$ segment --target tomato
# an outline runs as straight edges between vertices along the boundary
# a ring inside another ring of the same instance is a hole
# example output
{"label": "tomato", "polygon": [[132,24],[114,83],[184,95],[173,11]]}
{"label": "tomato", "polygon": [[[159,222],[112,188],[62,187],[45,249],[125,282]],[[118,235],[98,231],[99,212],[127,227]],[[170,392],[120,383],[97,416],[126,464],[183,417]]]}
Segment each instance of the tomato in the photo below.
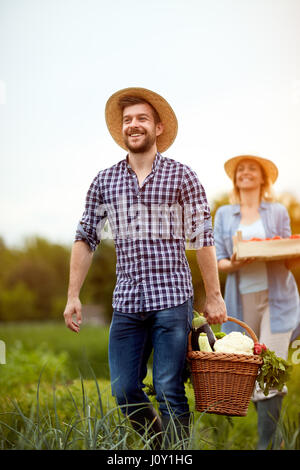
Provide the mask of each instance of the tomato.
{"label": "tomato", "polygon": [[300,239],[300,234],[294,234],[289,237],[291,239]]}

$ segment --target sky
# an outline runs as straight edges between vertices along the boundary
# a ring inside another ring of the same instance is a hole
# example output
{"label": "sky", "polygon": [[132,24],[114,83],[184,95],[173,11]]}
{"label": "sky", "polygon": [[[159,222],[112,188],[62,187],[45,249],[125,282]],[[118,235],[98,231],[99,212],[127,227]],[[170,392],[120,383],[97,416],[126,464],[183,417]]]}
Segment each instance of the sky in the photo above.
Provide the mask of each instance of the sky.
{"label": "sky", "polygon": [[300,199],[300,0],[292,0],[123,0],[0,0],[0,235],[8,246],[19,246],[26,237],[41,236],[56,243],[72,244],[77,224],[83,212],[86,193],[92,180],[100,170],[110,167],[127,155],[113,140],[106,127],[104,113],[106,101],[117,90],[133,86],[148,88],[162,95],[170,103],[178,118],[179,127],[177,139],[164,155],[188,165],[196,171],[206,191],[209,203],[231,189],[231,183],[224,171],[224,162],[231,157],[242,154],[255,154],[272,160],[279,167],[279,177],[274,187],[277,194],[288,191]]}

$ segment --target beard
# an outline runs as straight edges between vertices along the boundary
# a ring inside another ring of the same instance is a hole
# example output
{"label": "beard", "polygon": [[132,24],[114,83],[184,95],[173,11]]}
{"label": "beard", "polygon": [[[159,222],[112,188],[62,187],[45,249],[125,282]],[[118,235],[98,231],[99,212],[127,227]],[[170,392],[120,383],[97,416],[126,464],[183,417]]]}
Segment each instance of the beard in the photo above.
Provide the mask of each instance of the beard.
{"label": "beard", "polygon": [[143,130],[143,136],[139,138],[139,142],[130,142],[130,136],[126,134],[123,134],[123,139],[125,144],[129,151],[133,153],[144,153],[151,149],[155,143],[156,141],[156,136],[155,132],[151,133],[146,132],[148,131]]}

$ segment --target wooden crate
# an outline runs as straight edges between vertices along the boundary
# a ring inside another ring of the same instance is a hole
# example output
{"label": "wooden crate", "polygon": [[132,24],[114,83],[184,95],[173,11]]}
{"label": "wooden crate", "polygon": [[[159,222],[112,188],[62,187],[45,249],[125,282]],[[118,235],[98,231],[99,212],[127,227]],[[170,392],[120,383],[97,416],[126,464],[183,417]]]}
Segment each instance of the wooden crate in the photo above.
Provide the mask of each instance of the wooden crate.
{"label": "wooden crate", "polygon": [[238,231],[236,236],[233,237],[233,249],[237,259],[242,259],[251,257],[255,257],[259,260],[277,260],[298,257],[300,257],[300,239],[294,239],[288,238],[275,240],[251,241],[242,240],[242,232]]}

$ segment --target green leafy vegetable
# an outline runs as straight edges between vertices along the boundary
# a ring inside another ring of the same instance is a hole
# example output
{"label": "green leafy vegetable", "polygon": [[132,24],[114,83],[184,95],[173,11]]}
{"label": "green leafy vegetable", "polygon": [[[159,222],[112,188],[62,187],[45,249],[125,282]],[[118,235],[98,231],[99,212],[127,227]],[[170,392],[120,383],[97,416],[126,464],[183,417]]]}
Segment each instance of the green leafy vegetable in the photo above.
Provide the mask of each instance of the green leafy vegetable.
{"label": "green leafy vegetable", "polygon": [[224,332],[217,332],[215,333],[216,339],[220,339],[224,337],[225,335],[226,337],[226,333]]}
{"label": "green leafy vegetable", "polygon": [[270,389],[275,388],[279,391],[281,391],[288,380],[289,380],[292,366],[288,362],[282,358],[277,356],[274,351],[267,349],[263,349],[259,354],[263,360],[263,364],[260,369],[257,377],[257,381],[265,396],[269,394]]}

